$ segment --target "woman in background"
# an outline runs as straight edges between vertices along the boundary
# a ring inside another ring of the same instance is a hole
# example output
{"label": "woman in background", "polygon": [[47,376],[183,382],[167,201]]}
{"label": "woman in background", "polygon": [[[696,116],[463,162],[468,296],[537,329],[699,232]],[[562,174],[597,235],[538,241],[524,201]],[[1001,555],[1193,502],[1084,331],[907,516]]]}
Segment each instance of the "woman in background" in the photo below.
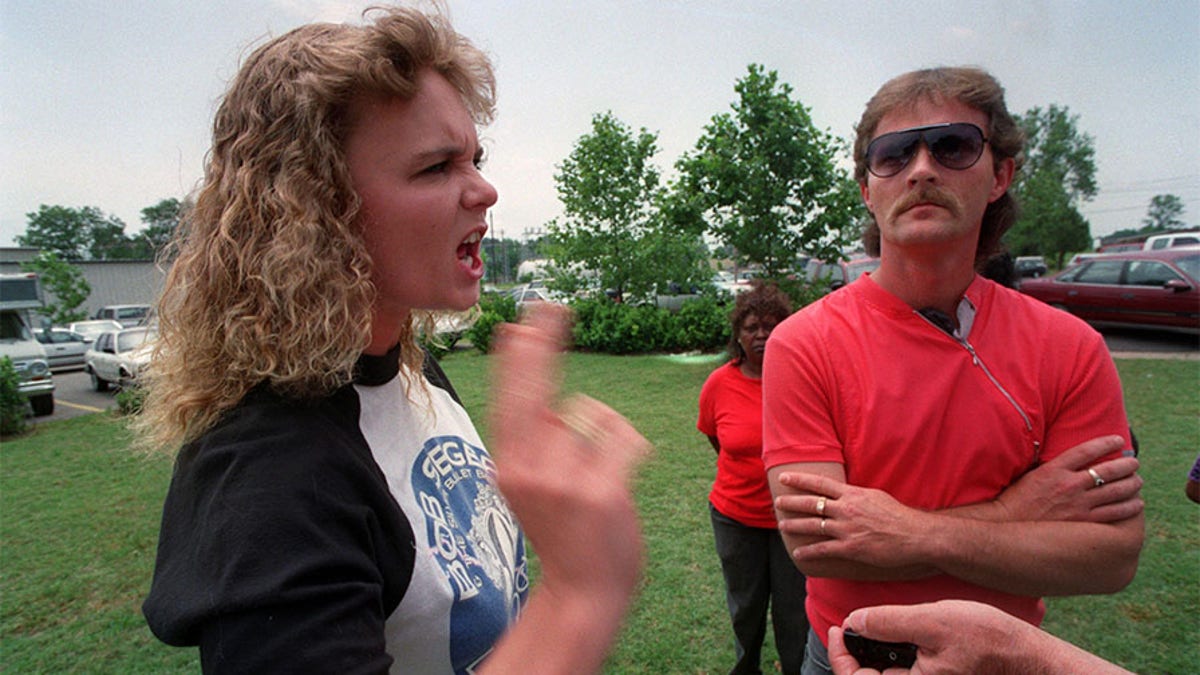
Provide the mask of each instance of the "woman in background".
{"label": "woman in background", "polygon": [[783,673],[800,673],[809,626],[805,611],[805,580],[786,551],[778,530],[762,456],[762,363],[767,339],[776,325],[792,313],[789,299],[777,286],[757,283],[751,290],[738,295],[731,316],[731,360],[714,371],[705,382],[700,395],[697,428],[707,436],[717,455],[717,474],[709,497],[715,544],[726,584],[726,598],[736,640],[736,661],[731,674],[760,673],[761,649],[765,636],[768,607]]}

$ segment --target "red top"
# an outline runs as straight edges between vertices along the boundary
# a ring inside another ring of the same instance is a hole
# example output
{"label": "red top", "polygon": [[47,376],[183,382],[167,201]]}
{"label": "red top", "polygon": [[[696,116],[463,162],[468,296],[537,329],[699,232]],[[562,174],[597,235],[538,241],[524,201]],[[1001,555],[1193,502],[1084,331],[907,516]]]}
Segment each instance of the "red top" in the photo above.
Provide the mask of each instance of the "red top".
{"label": "red top", "polygon": [[[922,509],[939,509],[991,500],[1029,469],[1082,442],[1108,433],[1130,438],[1119,379],[1101,336],[1077,318],[977,276],[965,294],[975,309],[974,321],[964,342],[943,332],[867,276],[807,307],[780,324],[770,338],[764,365],[764,459],[767,467],[798,462],[842,462],[848,483],[885,490],[903,504]],[[852,609],[881,604],[912,604],[948,598],[971,599],[991,604],[1036,625],[1045,612],[1039,598],[1012,596],[944,575],[911,582],[854,582],[833,578],[808,578],[808,614],[822,640],[831,624],[840,624]]]}
{"label": "red top", "polygon": [[716,476],[709,498],[717,511],[747,526],[776,529],[776,521],[762,457],[762,380],[746,377],[735,364],[731,362],[715,370],[703,385],[700,396],[697,428],[703,433],[717,438],[720,446]]}

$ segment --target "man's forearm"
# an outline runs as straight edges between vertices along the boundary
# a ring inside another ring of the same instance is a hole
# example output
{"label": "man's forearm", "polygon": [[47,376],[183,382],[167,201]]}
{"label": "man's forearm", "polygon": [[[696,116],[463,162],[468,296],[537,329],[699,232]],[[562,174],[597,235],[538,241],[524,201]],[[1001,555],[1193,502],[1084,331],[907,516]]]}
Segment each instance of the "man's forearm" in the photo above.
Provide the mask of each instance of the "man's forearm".
{"label": "man's forearm", "polygon": [[1015,594],[1033,596],[1109,593],[1119,591],[1131,581],[1136,572],[1145,523],[1140,515],[1118,523],[1097,523],[1068,521],[986,522],[934,513],[921,543],[930,563],[946,574],[983,586]]}

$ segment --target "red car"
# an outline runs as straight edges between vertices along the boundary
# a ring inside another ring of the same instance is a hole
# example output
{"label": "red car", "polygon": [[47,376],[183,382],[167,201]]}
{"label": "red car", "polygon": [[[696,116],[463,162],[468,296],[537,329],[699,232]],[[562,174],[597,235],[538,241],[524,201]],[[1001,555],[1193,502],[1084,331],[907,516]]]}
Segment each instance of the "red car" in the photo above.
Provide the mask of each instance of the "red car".
{"label": "red car", "polygon": [[1088,259],[1068,267],[1058,274],[1047,278],[1023,280],[1020,286],[1021,291],[1090,322],[1180,329],[1200,334],[1200,247],[1180,247],[1155,251],[1113,253]]}

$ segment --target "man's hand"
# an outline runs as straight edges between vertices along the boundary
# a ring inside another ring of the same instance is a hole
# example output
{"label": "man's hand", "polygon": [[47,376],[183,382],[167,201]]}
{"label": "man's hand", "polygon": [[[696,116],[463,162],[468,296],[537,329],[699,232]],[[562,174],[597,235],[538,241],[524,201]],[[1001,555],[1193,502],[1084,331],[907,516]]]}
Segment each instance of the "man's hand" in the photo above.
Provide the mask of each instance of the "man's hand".
{"label": "man's hand", "polygon": [[[1010,521],[1079,521],[1110,523],[1125,520],[1141,513],[1144,507],[1140,492],[1143,481],[1137,473],[1139,463],[1135,457],[1123,457],[1095,464],[1102,457],[1122,449],[1125,441],[1119,436],[1106,436],[1090,440],[1072,448],[1046,463],[1028,472],[999,495],[995,502],[1001,509],[1000,518]],[[1103,484],[1097,486],[1097,476]]]}
{"label": "man's hand", "polygon": [[988,673],[1055,672],[1110,674],[1127,674],[1125,670],[988,605],[960,600],[946,600],[934,603],[906,606],[881,606],[856,610],[847,617],[843,625],[830,627],[828,642],[830,664],[835,675],[873,675],[879,671],[862,668],[845,647],[842,630],[849,627],[864,637],[887,642],[908,642],[918,645],[918,658],[911,670],[889,669],[886,673]]}
{"label": "man's hand", "polygon": [[775,506],[779,514],[780,531],[784,534],[816,539],[793,550],[793,558],[800,563],[826,558],[848,560],[883,568],[895,568],[927,564],[914,544],[920,541],[926,528],[932,526],[930,514],[903,505],[884,491],[853,486],[820,475],[798,472],[780,473],[779,481],[784,487],[809,494],[783,494],[776,498]]}

